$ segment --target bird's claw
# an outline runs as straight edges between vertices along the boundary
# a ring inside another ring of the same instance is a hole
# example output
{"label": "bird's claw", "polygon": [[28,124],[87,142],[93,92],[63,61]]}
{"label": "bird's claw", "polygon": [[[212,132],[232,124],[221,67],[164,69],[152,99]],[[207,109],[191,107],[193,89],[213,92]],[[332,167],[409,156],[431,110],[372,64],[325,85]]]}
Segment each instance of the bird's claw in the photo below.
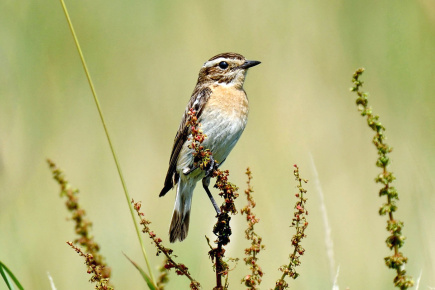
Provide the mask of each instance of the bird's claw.
{"label": "bird's claw", "polygon": [[220,164],[216,161],[214,159],[212,155],[210,155],[209,158],[210,158],[210,162],[209,163],[205,169],[205,176],[208,177],[212,177],[214,171],[218,169],[219,165]]}

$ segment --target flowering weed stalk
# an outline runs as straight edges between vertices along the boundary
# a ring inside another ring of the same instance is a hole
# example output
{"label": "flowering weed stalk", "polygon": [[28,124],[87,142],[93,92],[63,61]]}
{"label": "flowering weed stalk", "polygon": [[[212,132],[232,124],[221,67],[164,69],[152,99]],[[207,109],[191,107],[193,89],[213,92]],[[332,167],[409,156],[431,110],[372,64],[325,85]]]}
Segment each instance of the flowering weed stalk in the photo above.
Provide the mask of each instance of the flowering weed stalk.
{"label": "flowering weed stalk", "polygon": [[92,257],[92,264],[94,268],[98,269],[101,279],[105,279],[104,282],[109,288],[112,287],[108,282],[111,275],[111,268],[107,266],[104,261],[104,257],[99,253],[100,247],[95,241],[93,236],[90,233],[90,228],[92,227],[92,223],[86,217],[86,211],[79,206],[78,197],[79,190],[72,187],[68,180],[65,177],[62,171],[58,168],[54,162],[49,159],[47,161],[52,172],[54,178],[60,186],[61,191],[59,196],[67,198],[65,204],[67,208],[71,213],[71,218],[75,223],[75,231],[78,236],[71,245],[80,255],[80,252],[72,245],[80,245],[86,254],[80,256],[89,255]]}
{"label": "flowering weed stalk", "polygon": [[240,195],[237,192],[238,188],[237,186],[228,181],[229,171],[227,170],[223,171],[215,169],[212,176],[216,178],[216,183],[214,187],[220,189],[219,196],[224,197],[224,201],[220,208],[221,212],[217,217],[217,221],[213,228],[213,232],[217,237],[216,243],[217,247],[209,251],[209,255],[215,264],[214,266],[216,274],[216,285],[215,290],[228,289],[222,285],[222,276],[227,277],[229,270],[229,266],[223,259],[226,250],[222,247],[229,243],[232,232],[230,225],[231,218],[230,214],[234,215],[238,213],[234,203],[235,199]]}
{"label": "flowering weed stalk", "polygon": [[[156,236],[156,235],[149,227],[150,221],[144,218],[144,213],[140,211],[141,207],[141,202],[135,202],[132,200],[133,207],[137,214],[140,220],[140,224],[142,227],[142,232],[148,234],[149,237],[153,242],[157,249],[157,256],[163,253],[166,258],[164,267],[166,270],[175,269],[176,275],[183,275],[187,277],[191,281],[190,288],[193,289],[200,289],[200,283],[193,279],[188,269],[184,264],[180,263],[176,263],[173,259],[174,257],[172,249],[164,247],[162,244],[162,239]],[[158,286],[162,289],[164,284],[167,280],[166,274],[165,276],[163,273]]]}
{"label": "flowering weed stalk", "polygon": [[296,233],[291,240],[292,247],[294,247],[294,250],[292,254],[290,254],[290,262],[288,265],[284,265],[279,268],[283,273],[280,279],[276,283],[275,290],[279,290],[288,288],[288,284],[284,280],[286,276],[296,279],[299,275],[296,271],[296,267],[301,265],[300,256],[304,255],[305,249],[300,245],[302,239],[306,237],[305,231],[308,225],[306,218],[309,212],[305,209],[305,205],[307,198],[303,196],[308,192],[302,187],[302,182],[306,183],[309,181],[301,178],[299,174],[299,167],[296,165],[294,165],[294,175],[298,185],[297,184],[298,191],[295,195],[298,200],[297,201],[294,208],[295,208],[294,216],[292,220],[291,227],[295,227]]}
{"label": "flowering weed stalk", "polygon": [[92,275],[90,282],[95,283],[96,283],[95,289],[100,290],[111,290],[115,289],[109,284],[109,278],[104,278],[103,274],[105,271],[105,267],[97,263],[92,254],[88,254],[84,253],[83,252],[80,248],[75,246],[72,242],[67,242],[67,244],[73,248],[80,256],[85,258],[85,263],[88,267],[87,273]]}
{"label": "flowering weed stalk", "polygon": [[210,163],[212,152],[208,149],[206,149],[201,145],[207,136],[203,132],[201,128],[201,124],[198,122],[197,113],[193,108],[190,108],[188,113],[189,117],[187,122],[187,126],[190,126],[192,137],[189,141],[191,140],[192,142],[189,146],[190,149],[193,149],[193,154],[194,160],[193,169],[198,167],[202,169],[200,170],[205,170]]}
{"label": "flowering weed stalk", "polygon": [[383,185],[379,192],[379,196],[386,196],[387,202],[382,205],[379,211],[379,215],[388,215],[387,226],[387,230],[391,235],[387,238],[386,243],[389,248],[394,251],[393,255],[384,258],[387,267],[396,270],[396,276],[394,279],[395,286],[401,289],[407,289],[413,286],[413,282],[411,277],[406,275],[404,267],[408,259],[398,250],[403,246],[405,238],[402,234],[403,222],[395,219],[393,214],[397,209],[396,201],[399,199],[397,189],[391,185],[395,178],[392,172],[388,171],[388,167],[390,160],[388,154],[392,152],[392,147],[385,143],[385,128],[379,120],[379,116],[372,114],[372,109],[368,104],[368,94],[360,90],[363,84],[359,79],[365,69],[361,68],[354,73],[352,80],[354,86],[350,89],[357,94],[356,104],[362,116],[367,118],[368,126],[376,133],[372,141],[376,148],[379,156],[376,162],[376,166],[381,168],[382,172],[375,178],[375,182]]}
{"label": "flowering weed stalk", "polygon": [[251,246],[245,249],[245,253],[246,257],[244,259],[246,265],[250,267],[252,273],[247,275],[240,281],[251,290],[259,289],[258,286],[262,283],[262,278],[264,274],[261,268],[257,263],[258,259],[257,255],[259,254],[261,250],[265,249],[265,246],[261,244],[263,239],[254,231],[254,225],[260,221],[253,212],[252,210],[256,205],[256,204],[251,194],[253,193],[253,189],[251,185],[252,174],[249,166],[246,171],[246,174],[248,178],[247,184],[247,188],[245,192],[248,203],[245,207],[241,209],[241,215],[246,214],[246,219],[248,226],[245,232],[245,238],[249,241],[251,241]]}
{"label": "flowering weed stalk", "polygon": [[[222,276],[227,277],[229,269],[228,264],[223,259],[225,252],[224,246],[230,242],[230,237],[232,233],[230,225],[231,215],[237,214],[237,210],[233,201],[240,195],[237,193],[238,187],[228,181],[229,171],[227,170],[223,171],[214,166],[211,177],[217,179],[214,187],[219,190],[219,196],[223,197],[224,201],[220,208],[220,214],[217,215],[217,221],[213,228],[213,232],[217,237],[216,244],[216,248],[211,247],[209,255],[213,262],[216,275],[216,287],[213,289],[226,289],[226,283],[222,286]],[[188,124],[190,127],[192,137],[191,138],[192,143],[188,146],[193,150],[194,163],[193,168],[199,167],[203,170],[207,170],[211,166],[213,166],[213,162],[211,162],[212,152],[208,149],[204,148],[202,144],[207,137],[201,130],[201,125],[198,120],[195,110],[191,108],[188,113],[189,117]],[[212,201],[214,206],[217,207],[212,196],[209,196]]]}

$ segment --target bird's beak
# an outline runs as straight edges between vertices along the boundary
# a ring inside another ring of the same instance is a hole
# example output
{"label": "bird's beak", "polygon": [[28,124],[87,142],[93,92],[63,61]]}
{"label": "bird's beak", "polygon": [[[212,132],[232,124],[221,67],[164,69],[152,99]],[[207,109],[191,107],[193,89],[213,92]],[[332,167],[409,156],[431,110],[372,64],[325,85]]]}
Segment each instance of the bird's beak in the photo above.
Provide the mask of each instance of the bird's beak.
{"label": "bird's beak", "polygon": [[240,66],[238,67],[242,69],[247,69],[251,67],[255,66],[261,63],[260,61],[255,61],[247,60]]}

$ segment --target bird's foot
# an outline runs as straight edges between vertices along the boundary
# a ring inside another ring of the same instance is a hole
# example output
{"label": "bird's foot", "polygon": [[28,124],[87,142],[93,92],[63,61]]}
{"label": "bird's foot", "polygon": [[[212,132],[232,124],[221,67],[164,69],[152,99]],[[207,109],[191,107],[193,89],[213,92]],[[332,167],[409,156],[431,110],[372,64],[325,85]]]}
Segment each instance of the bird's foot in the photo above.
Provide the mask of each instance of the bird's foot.
{"label": "bird's foot", "polygon": [[215,210],[217,215],[220,215],[221,213],[221,212],[209,189],[210,179],[210,177],[204,177],[202,181],[203,187],[205,190]]}
{"label": "bird's foot", "polygon": [[212,177],[214,171],[217,170],[220,164],[215,160],[214,159],[212,155],[209,156],[210,160],[209,164],[206,166],[205,171],[205,177]]}

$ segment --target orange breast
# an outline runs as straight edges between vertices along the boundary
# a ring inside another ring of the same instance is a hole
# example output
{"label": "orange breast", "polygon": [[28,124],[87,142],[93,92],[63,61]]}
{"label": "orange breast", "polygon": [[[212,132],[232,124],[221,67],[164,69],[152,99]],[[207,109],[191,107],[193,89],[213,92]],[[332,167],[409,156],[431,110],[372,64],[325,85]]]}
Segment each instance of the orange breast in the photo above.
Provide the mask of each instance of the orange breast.
{"label": "orange breast", "polygon": [[212,93],[203,111],[213,111],[215,110],[220,112],[220,114],[225,114],[229,116],[227,117],[241,118],[243,119],[247,117],[249,109],[248,104],[248,100],[246,94],[243,89],[237,89],[233,87],[229,86],[217,85],[211,86]]}

